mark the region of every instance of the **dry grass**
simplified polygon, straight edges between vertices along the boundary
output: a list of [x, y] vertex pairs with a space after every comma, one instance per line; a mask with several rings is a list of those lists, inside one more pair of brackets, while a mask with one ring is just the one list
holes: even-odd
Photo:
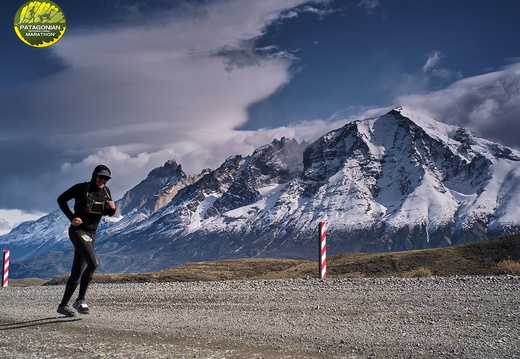
[[36, 278], [25, 278], [21, 279], [9, 279], [8, 284], [9, 287], [20, 287], [37, 286], [45, 284], [48, 281], [44, 279]]
[[[327, 278], [410, 276], [497, 275], [497, 268], [512, 267], [515, 272], [509, 274], [519, 274], [518, 270], [520, 257], [520, 234], [518, 234], [451, 247], [443, 248], [385, 253], [351, 253], [331, 255], [327, 259]], [[149, 282], [194, 281], [244, 280], [265, 279], [278, 279], [318, 277], [318, 261], [277, 259], [233, 259], [226, 260], [185, 264], [155, 272], [128, 274], [96, 274], [94, 281], [98, 283], [119, 282]], [[48, 282], [48, 284], [64, 284], [68, 276], [61, 276]]]
[[405, 277], [429, 277], [433, 275], [432, 271], [430, 269], [422, 267], [420, 267], [416, 269], [404, 274]]
[[508, 259], [500, 261], [497, 265], [497, 274], [499, 274], [520, 275], [520, 262], [509, 259]]

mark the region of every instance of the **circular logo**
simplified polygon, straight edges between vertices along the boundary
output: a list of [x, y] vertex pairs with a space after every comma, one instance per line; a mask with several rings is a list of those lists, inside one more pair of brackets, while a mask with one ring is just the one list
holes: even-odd
[[49, 46], [59, 41], [65, 32], [66, 28], [66, 21], [65, 14], [58, 5], [50, 1], [29, 1], [20, 7], [15, 15], [14, 22], [14, 29], [19, 38], [25, 43], [34, 47], [44, 47]]

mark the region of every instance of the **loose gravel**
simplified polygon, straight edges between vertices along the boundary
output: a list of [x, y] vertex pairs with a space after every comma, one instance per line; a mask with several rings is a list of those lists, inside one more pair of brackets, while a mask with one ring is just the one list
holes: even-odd
[[326, 279], [310, 279], [174, 283], [118, 284], [93, 284], [87, 295], [92, 314], [67, 318], [56, 314], [57, 304], [61, 298], [64, 286], [10, 287], [0, 289], [0, 358], [402, 358], [520, 358], [520, 276], [461, 277]]

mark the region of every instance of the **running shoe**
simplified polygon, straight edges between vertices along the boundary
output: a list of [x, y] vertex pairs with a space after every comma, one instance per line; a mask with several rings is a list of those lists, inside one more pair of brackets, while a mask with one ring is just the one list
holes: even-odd
[[89, 314], [89, 309], [87, 303], [86, 304], [85, 300], [81, 300], [77, 299], [73, 304], [73, 308], [74, 308], [81, 314]]
[[73, 309], [68, 305], [63, 306], [59, 305], [57, 311], [60, 314], [64, 315], [68, 317], [73, 317], [76, 315]]

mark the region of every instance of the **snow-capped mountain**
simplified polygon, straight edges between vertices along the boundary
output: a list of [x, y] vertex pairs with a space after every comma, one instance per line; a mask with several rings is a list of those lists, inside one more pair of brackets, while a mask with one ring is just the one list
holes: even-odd
[[[328, 223], [328, 253], [390, 251], [447, 246], [520, 232], [520, 152], [474, 136], [465, 129], [444, 124], [402, 108], [398, 108], [380, 117], [353, 122], [326, 134], [310, 145], [283, 138], [256, 150], [252, 155], [244, 158], [240, 156], [229, 157], [217, 170], [207, 172], [198, 180], [188, 180], [181, 170], [155, 170], [140, 184], [126, 194], [118, 204], [122, 215], [117, 223], [106, 223], [99, 235], [98, 250], [102, 265], [100, 269], [106, 272], [136, 272], [160, 269], [187, 262], [242, 257], [261, 257], [317, 259], [317, 225], [321, 220]], [[43, 265], [36, 257], [25, 260], [36, 270]], [[155, 171], [160, 172], [159, 180], [151, 180]], [[29, 233], [24, 242], [31, 241]]]
[[[123, 198], [116, 202], [118, 210], [114, 217], [103, 217], [97, 233], [102, 236], [103, 232], [109, 228], [127, 225], [134, 222], [138, 222], [169, 202], [179, 189], [194, 182], [198, 177], [187, 177], [178, 164], [174, 160], [170, 160], [161, 167], [157, 168], [150, 172], [146, 179], [125, 194]], [[58, 251], [72, 247], [68, 238], [68, 228], [70, 223], [60, 210], [57, 210], [35, 221], [27, 221], [14, 228], [11, 232], [0, 237], [0, 247], [11, 249], [11, 261], [21, 260], [51, 251]], [[72, 207], [73, 203], [68, 203]]]

